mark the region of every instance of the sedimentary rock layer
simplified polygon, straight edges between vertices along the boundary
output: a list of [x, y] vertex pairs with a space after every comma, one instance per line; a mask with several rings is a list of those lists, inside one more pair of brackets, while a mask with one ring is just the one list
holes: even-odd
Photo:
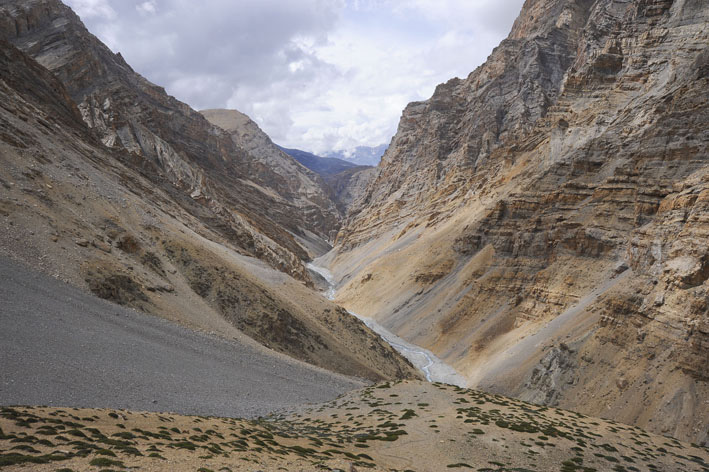
[[[156, 167], [136, 165], [135, 155], [122, 148], [108, 148], [84, 122], [67, 89], [50, 71], [6, 41], [0, 41], [0, 183], [0, 252], [110, 301], [177, 321], [184, 325], [265, 350], [262, 346], [337, 372], [370, 379], [417, 377], [415, 369], [362, 323], [336, 305], [313, 293], [303, 283], [252, 256], [242, 242], [216, 227], [199, 202], [180, 191], [169, 181], [160, 181]], [[69, 309], [82, 310], [82, 302], [64, 297]], [[41, 304], [42, 316], [56, 316], [51, 304]], [[43, 287], [29, 287], [24, 296]]]
[[[466, 78], [440, 85], [430, 100], [410, 104], [404, 112], [397, 133], [374, 178], [339, 235], [331, 267], [341, 281], [338, 299], [353, 311], [376, 318], [402, 336], [429, 348], [467, 375], [472, 385], [631, 423], [698, 442], [707, 440], [709, 355], [709, 259], [707, 207], [709, 184], [709, 111], [707, 104], [709, 49], [709, 5], [699, 0], [640, 0], [634, 1], [528, 0], [509, 35], [483, 64]], [[533, 335], [538, 343], [523, 342]]]

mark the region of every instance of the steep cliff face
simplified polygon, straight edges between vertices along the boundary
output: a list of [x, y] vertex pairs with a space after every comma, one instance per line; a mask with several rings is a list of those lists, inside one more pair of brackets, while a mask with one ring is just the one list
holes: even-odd
[[86, 124], [66, 88], [51, 72], [6, 41], [0, 41], [0, 255], [11, 257], [109, 300], [243, 343], [261, 344], [288, 355], [333, 371], [372, 379], [417, 377], [414, 367], [362, 323], [331, 302], [316, 295], [301, 282], [245, 254], [240, 242], [217, 231], [193, 201], [168, 182], [153, 179], [150, 168], [135, 169], [135, 156], [120, 148], [108, 149]]
[[54, 73], [64, 84], [81, 111], [84, 120], [106, 146], [123, 149], [135, 155], [135, 166], [155, 168], [157, 180], [168, 179], [178, 189], [200, 204], [205, 218], [211, 219], [213, 227], [239, 241], [245, 250], [294, 275], [307, 278], [300, 259], [312, 257], [309, 246], [328, 240], [330, 233], [339, 226], [339, 214], [334, 206], [307, 174], [296, 169], [291, 181], [276, 172], [232, 139], [229, 134], [210, 124], [202, 115], [165, 93], [164, 89], [151, 83], [133, 71], [120, 55], [114, 54], [87, 30], [73, 12], [57, 0], [5, 1], [1, 4], [0, 34]]
[[[486, 174], [495, 171], [504, 163], [490, 157], [491, 153], [504, 140], [512, 141], [545, 114], [548, 107], [556, 101], [564, 74], [574, 59], [577, 39], [586, 19], [591, 1], [576, 2], [565, 0], [528, 3], [509, 37], [494, 50], [488, 61], [464, 80], [454, 79], [439, 86], [428, 101], [410, 103], [403, 113], [397, 133], [382, 160], [377, 177], [359, 207], [367, 213], [361, 217], [355, 216], [344, 233], [343, 245], [357, 244], [360, 230], [366, 239], [372, 235], [366, 228], [367, 215], [374, 215], [384, 223], [380, 228], [385, 228], [403, 221], [414, 214], [433, 213], [448, 202], [468, 198], [486, 181]], [[553, 15], [561, 18], [553, 22]]]
[[338, 173], [326, 176], [324, 179], [333, 191], [335, 200], [338, 204], [345, 215], [349, 213], [355, 202], [359, 202], [370, 183], [376, 175], [376, 168], [365, 166], [356, 166]]
[[614, 1], [528, 0], [508, 37], [470, 77], [440, 85], [429, 101], [409, 104], [375, 178], [338, 237], [337, 252], [329, 258], [340, 283], [337, 299], [355, 312], [376, 317], [394, 331], [433, 350], [468, 376], [472, 385], [642, 425], [653, 430], [702, 442], [707, 440], [709, 353], [708, 310], [709, 282], [706, 207], [709, 131], [707, 102], [709, 38], [709, 5], [697, 0], [658, 0]]
[[358, 201], [375, 174], [375, 170], [372, 166], [354, 164], [337, 158], [323, 157], [304, 151], [294, 149], [280, 148], [302, 164], [320, 175], [327, 186], [332, 197], [343, 216], [348, 214], [354, 202]]

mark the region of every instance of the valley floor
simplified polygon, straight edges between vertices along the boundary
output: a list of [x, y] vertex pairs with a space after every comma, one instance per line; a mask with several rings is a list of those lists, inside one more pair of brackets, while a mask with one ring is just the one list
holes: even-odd
[[[395, 349], [420, 371], [429, 382], [440, 382], [460, 386], [466, 386], [467, 380], [454, 369], [430, 351], [407, 341], [391, 332], [372, 318], [365, 317], [353, 312], [347, 311], [353, 316], [361, 320], [368, 327]], [[327, 284], [327, 290], [322, 294], [330, 300], [334, 300], [336, 291], [332, 273], [323, 267], [310, 263], [306, 267], [322, 277]]]
[[314, 471], [318, 470], [433, 471], [445, 470], [598, 472], [673, 471], [709, 472], [709, 450], [621, 424], [445, 384], [416, 381], [391, 382], [370, 386], [293, 361], [246, 342], [219, 338], [114, 305], [9, 260], [0, 257], [0, 356], [0, 466], [1, 470], [24, 471], [171, 470], [244, 471]]
[[9, 259], [0, 257], [0, 405], [26, 404], [71, 407], [105, 407], [235, 417], [254, 417], [282, 408], [329, 400], [344, 392], [364, 386], [363, 382], [316, 368], [275, 353], [246, 340], [230, 340], [185, 328], [168, 321], [109, 303], [52, 278], [32, 271]]

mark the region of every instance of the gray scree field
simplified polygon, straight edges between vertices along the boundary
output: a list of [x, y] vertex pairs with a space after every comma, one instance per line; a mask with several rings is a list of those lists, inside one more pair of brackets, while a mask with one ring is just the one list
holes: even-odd
[[358, 381], [329, 373], [240, 343], [193, 331], [167, 321], [118, 306], [92, 296], [53, 278], [32, 271], [9, 259], [0, 258], [0, 405], [43, 405], [73, 407], [101, 407], [231, 417], [254, 417], [282, 408], [329, 400], [346, 391], [363, 386]]

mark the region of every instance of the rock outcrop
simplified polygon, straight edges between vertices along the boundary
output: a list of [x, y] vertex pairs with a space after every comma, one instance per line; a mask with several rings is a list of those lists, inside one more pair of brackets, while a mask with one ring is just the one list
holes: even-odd
[[413, 368], [358, 321], [303, 286], [309, 277], [301, 261], [323, 251], [344, 210], [348, 217], [327, 260], [338, 281], [338, 302], [433, 352], [465, 374], [472, 386], [642, 426], [655, 432], [707, 444], [709, 419], [709, 127], [709, 5], [703, 0], [527, 0], [508, 38], [467, 78], [440, 85], [430, 100], [409, 104], [379, 168], [340, 176], [329, 183], [344, 205], [312, 174], [282, 154], [248, 118], [230, 111], [220, 128], [144, 79], [90, 34], [68, 8], [56, 0], [0, 0], [0, 34], [23, 51], [1, 42], [0, 133], [3, 158], [0, 249], [104, 297], [227, 336], [247, 334], [252, 339], [293, 356], [346, 373], [372, 378], [413, 376]]
[[343, 215], [347, 214], [354, 203], [360, 199], [375, 174], [374, 168], [370, 166], [353, 164], [337, 158], [327, 158], [318, 156], [311, 153], [294, 149], [281, 149], [305, 166], [321, 175], [330, 190], [331, 195]]
[[[374, 317], [398, 334], [431, 349], [467, 375], [472, 385], [640, 425], [661, 433], [703, 442], [708, 439], [709, 311], [709, 258], [707, 208], [709, 121], [708, 101], [709, 5], [698, 0], [528, 0], [507, 39], [468, 78], [440, 85], [430, 100], [411, 104], [404, 110], [399, 128], [374, 178], [339, 234], [331, 268], [340, 281], [337, 299], [356, 313]], [[573, 347], [560, 363], [546, 357], [562, 342]], [[562, 380], [565, 368], [574, 381]], [[533, 335], [537, 345], [523, 341]]]
[[[200, 111], [208, 121], [229, 133], [236, 146], [247, 151], [254, 159], [250, 160], [246, 171], [250, 179], [265, 187], [274, 189], [287, 201], [299, 209], [302, 215], [307, 215], [308, 227], [303, 229], [315, 229], [317, 234], [327, 236], [326, 240], [330, 241], [330, 234], [339, 227], [341, 216], [333, 200], [332, 191], [318, 174], [302, 165], [283, 151], [246, 115], [236, 110], [213, 109]], [[320, 254], [310, 254], [315, 256]]]
[[376, 175], [375, 167], [357, 166], [332, 175], [328, 175], [324, 179], [333, 191], [334, 198], [344, 215], [347, 215], [353, 205], [361, 199], [370, 183]]

